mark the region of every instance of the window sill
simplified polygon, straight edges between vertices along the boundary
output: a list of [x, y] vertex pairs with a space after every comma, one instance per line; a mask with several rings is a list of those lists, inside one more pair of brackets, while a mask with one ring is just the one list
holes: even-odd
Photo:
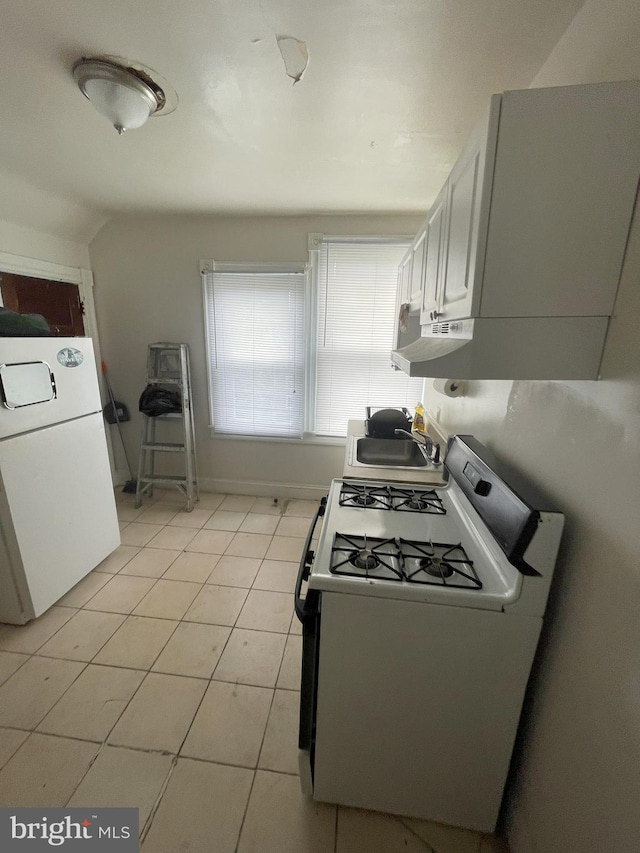
[[307, 434], [301, 439], [295, 438], [225, 434], [216, 432], [213, 427], [209, 426], [209, 435], [211, 439], [226, 441], [228, 440], [237, 441], [249, 441], [253, 443], [261, 442], [270, 443], [283, 443], [299, 445], [336, 446], [346, 446], [347, 437], [334, 437], [316, 436], [311, 434]]

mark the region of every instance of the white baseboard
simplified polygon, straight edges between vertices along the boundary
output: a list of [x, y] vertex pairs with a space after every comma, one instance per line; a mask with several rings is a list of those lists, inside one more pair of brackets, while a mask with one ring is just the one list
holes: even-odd
[[[325, 485], [307, 485], [258, 481], [225, 480], [216, 478], [200, 478], [199, 483], [200, 491], [205, 492], [225, 494], [237, 494], [264, 497], [275, 497], [317, 500], [324, 496], [328, 493], [329, 483]], [[115, 476], [113, 484], [115, 488], [122, 486], [129, 480], [128, 470], [117, 470]]]
[[329, 483], [322, 485], [307, 485], [258, 481], [225, 480], [216, 478], [200, 478], [199, 484], [201, 492], [208, 492], [249, 495], [263, 497], [278, 497], [316, 500], [326, 495], [329, 487]]

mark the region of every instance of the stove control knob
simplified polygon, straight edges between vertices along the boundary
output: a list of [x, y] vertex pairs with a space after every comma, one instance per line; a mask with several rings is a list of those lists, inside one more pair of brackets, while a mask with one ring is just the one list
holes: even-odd
[[487, 496], [491, 489], [491, 483], [487, 481], [480, 479], [476, 484], [474, 488], [474, 492], [480, 496]]

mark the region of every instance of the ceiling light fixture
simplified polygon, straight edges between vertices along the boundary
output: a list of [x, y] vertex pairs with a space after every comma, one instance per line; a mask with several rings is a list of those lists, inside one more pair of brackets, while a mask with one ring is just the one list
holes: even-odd
[[158, 86], [145, 71], [101, 58], [82, 58], [73, 65], [73, 75], [81, 91], [91, 102], [98, 112], [105, 116], [121, 135], [127, 130], [142, 127], [149, 117], [160, 112], [165, 106], [167, 101], [164, 90]]

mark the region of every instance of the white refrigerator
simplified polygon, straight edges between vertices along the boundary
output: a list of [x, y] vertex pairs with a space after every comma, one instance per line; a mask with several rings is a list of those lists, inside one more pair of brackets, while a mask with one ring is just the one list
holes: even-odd
[[0, 622], [22, 624], [42, 614], [121, 544], [92, 341], [85, 337], [0, 338]]

